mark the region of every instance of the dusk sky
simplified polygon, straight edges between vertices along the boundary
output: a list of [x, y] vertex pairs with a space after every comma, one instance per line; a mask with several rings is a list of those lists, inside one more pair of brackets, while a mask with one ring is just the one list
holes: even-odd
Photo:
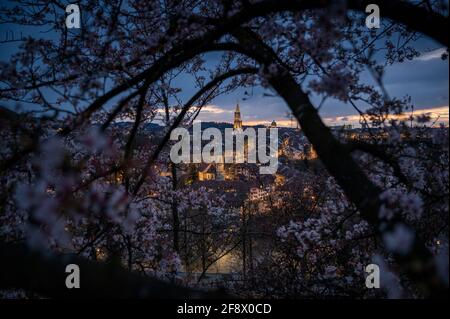
[[[437, 44], [424, 38], [416, 43], [417, 48], [422, 52], [421, 56], [403, 63], [397, 63], [386, 68], [384, 80], [385, 86], [391, 97], [396, 97], [400, 98], [406, 95], [410, 95], [417, 111], [416, 114], [431, 112], [431, 117], [436, 120], [439, 115], [438, 123], [449, 124], [449, 70], [448, 59], [444, 61], [440, 58], [446, 49]], [[244, 93], [247, 89], [241, 89], [229, 94], [218, 97], [207, 107], [203, 109], [197, 119], [205, 121], [217, 121], [232, 122], [233, 114], [236, 103], [238, 99], [244, 124], [270, 123], [274, 119], [279, 125], [288, 126], [292, 124], [286, 115], [289, 110], [283, 100], [277, 97], [264, 96], [264, 93], [274, 94], [260, 87], [254, 89], [252, 97], [247, 97]], [[329, 98], [322, 107], [320, 113], [328, 125], [335, 125], [350, 124], [357, 125], [359, 121], [359, 116], [352, 106]], [[362, 78], [369, 83], [374, 82], [367, 72]], [[316, 96], [311, 99], [316, 106], [320, 104], [321, 98]], [[187, 91], [192, 91], [184, 86]]]
[[[442, 123], [449, 124], [449, 70], [448, 59], [444, 61], [440, 57], [446, 50], [442, 46], [422, 36], [422, 38], [413, 44], [423, 54], [413, 60], [388, 66], [385, 70], [384, 84], [391, 97], [399, 98], [410, 95], [417, 111], [416, 114], [429, 112], [433, 120], [439, 118], [436, 124]], [[267, 124], [275, 120], [281, 126], [297, 125], [289, 120], [287, 114], [289, 110], [283, 100], [277, 97], [273, 97], [274, 93], [261, 87], [257, 87], [252, 90], [241, 88], [228, 94], [217, 97], [208, 106], [204, 107], [197, 120], [207, 121], [233, 122], [233, 114], [237, 101], [239, 101], [244, 125]], [[338, 125], [349, 124], [358, 125], [359, 117], [351, 105], [328, 98], [321, 108], [320, 113], [328, 125]], [[198, 90], [192, 84], [192, 79], [182, 74], [173, 84], [182, 89], [181, 96], [185, 102]], [[28, 33], [35, 35], [39, 33], [36, 29], [20, 31], [11, 26], [5, 25], [0, 25], [0, 41], [6, 40], [7, 34], [10, 39], [13, 33], [16, 38], [22, 33], [25, 37]], [[0, 60], [6, 62], [8, 58], [16, 49], [17, 43], [0, 44]], [[204, 56], [207, 65], [213, 66], [218, 61], [219, 53], [211, 53]], [[368, 72], [361, 77], [368, 83], [373, 83], [373, 79]], [[315, 106], [320, 105], [321, 97], [312, 96], [312, 100]], [[49, 35], [39, 32], [41, 37], [49, 37]], [[245, 91], [249, 92], [249, 96], [245, 96]], [[364, 109], [364, 105], [357, 105]]]

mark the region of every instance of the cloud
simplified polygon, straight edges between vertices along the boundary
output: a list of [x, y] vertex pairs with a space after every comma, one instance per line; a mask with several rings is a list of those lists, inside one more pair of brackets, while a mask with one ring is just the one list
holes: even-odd
[[[262, 125], [267, 126], [271, 124], [272, 122], [272, 120], [263, 120], [247, 121], [243, 120], [243, 125], [247, 126]], [[275, 121], [279, 127], [295, 127], [297, 123], [293, 119], [292, 123], [290, 120], [275, 120]]]
[[208, 122], [210, 121], [215, 122], [232, 122], [234, 115], [233, 117], [234, 110], [230, 110], [226, 108], [211, 104], [212, 105], [207, 105], [203, 106], [197, 118], [197, 120]]
[[436, 49], [422, 54], [414, 60], [423, 61], [428, 61], [437, 59], [441, 59], [443, 54], [447, 52], [447, 49], [443, 47], [443, 48]]
[[212, 105], [207, 105], [203, 107], [202, 108], [201, 112], [217, 114], [229, 113], [227, 114], [233, 113], [233, 111], [224, 109], [219, 107], [220, 106]]
[[[262, 114], [258, 113], [247, 114], [250, 112], [243, 112], [243, 108], [241, 104], [241, 113], [243, 124], [251, 126], [256, 125], [269, 125], [274, 119], [279, 127], [296, 127], [297, 123], [295, 119], [291, 121], [291, 120], [284, 116], [272, 116], [271, 112]], [[234, 107], [230, 109], [211, 104], [203, 107], [197, 119], [201, 121], [225, 122], [232, 123], [233, 121]], [[449, 106], [440, 106], [442, 107], [437, 107], [418, 109], [414, 110], [414, 116], [425, 115], [430, 116], [431, 120], [430, 124], [436, 121], [435, 125], [442, 123], [449, 125]], [[322, 116], [322, 120], [329, 126], [337, 126], [345, 124], [350, 124], [356, 127], [360, 127], [360, 118], [359, 114], [354, 114], [349, 110], [347, 114], [343, 114], [339, 116]], [[399, 116], [393, 116], [389, 117], [403, 120], [407, 120], [411, 114], [406, 113]]]
[[[439, 107], [436, 107], [425, 109], [414, 110], [414, 116], [427, 115], [431, 117], [431, 123], [436, 121], [436, 125], [439, 125], [439, 123], [444, 123], [445, 125], [449, 125], [449, 106], [443, 106]], [[351, 114], [351, 115], [340, 116], [336, 117], [322, 117], [325, 123], [330, 126], [346, 124], [350, 124], [354, 126], [360, 126], [360, 115]], [[409, 112], [398, 116], [394, 115], [390, 116], [390, 118], [395, 119], [404, 120], [408, 119], [410, 115]]]

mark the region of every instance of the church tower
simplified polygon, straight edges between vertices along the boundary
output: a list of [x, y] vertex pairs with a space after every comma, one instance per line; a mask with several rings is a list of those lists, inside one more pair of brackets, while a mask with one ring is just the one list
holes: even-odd
[[237, 102], [236, 108], [234, 114], [234, 123], [233, 128], [234, 130], [241, 129], [242, 129], [242, 122], [241, 117], [239, 104]]

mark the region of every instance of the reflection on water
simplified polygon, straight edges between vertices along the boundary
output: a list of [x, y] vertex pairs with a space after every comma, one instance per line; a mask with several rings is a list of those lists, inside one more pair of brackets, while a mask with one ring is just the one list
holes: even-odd
[[211, 266], [210, 267], [207, 271], [207, 273], [232, 273], [236, 272], [241, 271], [242, 267], [242, 262], [235, 250], [234, 250], [229, 253], [221, 258]]

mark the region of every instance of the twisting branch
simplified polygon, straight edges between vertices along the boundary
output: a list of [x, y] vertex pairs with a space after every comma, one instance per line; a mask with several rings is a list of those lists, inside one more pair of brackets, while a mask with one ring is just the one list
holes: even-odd
[[[210, 41], [216, 40], [226, 33], [231, 32], [240, 25], [254, 18], [277, 12], [288, 11], [301, 11], [309, 9], [324, 8], [332, 5], [333, 1], [319, 1], [311, 0], [307, 1], [279, 0], [267, 0], [252, 5], [229, 19], [223, 20], [197, 18], [206, 23], [211, 23], [217, 27], [201, 38], [185, 41], [168, 52], [158, 60], [148, 69], [111, 90], [99, 98], [83, 111], [75, 122], [75, 126], [81, 123], [110, 99], [146, 78], [151, 84], [158, 79], [162, 74], [201, 53], [218, 50], [219, 45], [209, 45]], [[406, 25], [415, 30], [430, 36], [447, 46], [448, 42], [448, 18], [401, 1], [389, 1], [385, 0], [378, 3], [383, 9], [385, 16]], [[347, 3], [348, 8], [363, 12], [370, 1], [354, 0]]]
[[148, 88], [148, 86], [145, 86], [145, 89], [140, 93], [140, 97], [136, 108], [136, 117], [131, 131], [129, 135], [129, 137], [125, 146], [125, 152], [124, 159], [125, 161], [129, 160], [132, 153], [133, 147], [133, 143], [137, 132], [142, 119], [142, 114], [146, 96]]
[[[235, 34], [242, 46], [249, 50], [249, 54], [264, 66], [270, 84], [286, 102], [301, 126], [305, 134], [316, 150], [321, 160], [329, 172], [337, 181], [344, 191], [347, 197], [354, 203], [361, 213], [362, 217], [367, 220], [377, 233], [381, 236], [380, 225], [384, 221], [387, 225], [386, 231], [391, 229], [399, 220], [388, 221], [379, 219], [378, 213], [382, 204], [380, 198], [381, 190], [372, 183], [360, 168], [344, 145], [334, 138], [330, 130], [323, 122], [308, 97], [287, 70], [274, 59], [275, 54], [272, 49], [259, 39], [256, 34], [246, 29], [236, 30]], [[405, 255], [395, 253], [394, 256], [404, 272], [414, 281], [425, 296], [444, 296], [449, 293], [444, 284], [439, 280], [433, 255], [429, 251], [413, 230], [402, 221], [402, 223], [415, 234], [411, 251]], [[270, 65], [276, 65], [277, 72], [269, 74], [268, 69]]]
[[171, 133], [175, 128], [179, 126], [187, 112], [200, 97], [207, 92], [225, 80], [232, 77], [244, 74], [253, 74], [258, 72], [258, 69], [249, 67], [229, 71], [215, 78], [209, 82], [196, 93], [182, 108], [180, 112], [172, 124], [155, 151], [149, 159], [146, 164], [142, 174], [135, 187], [133, 194], [136, 195], [148, 176], [150, 167], [151, 167], [169, 140]]

